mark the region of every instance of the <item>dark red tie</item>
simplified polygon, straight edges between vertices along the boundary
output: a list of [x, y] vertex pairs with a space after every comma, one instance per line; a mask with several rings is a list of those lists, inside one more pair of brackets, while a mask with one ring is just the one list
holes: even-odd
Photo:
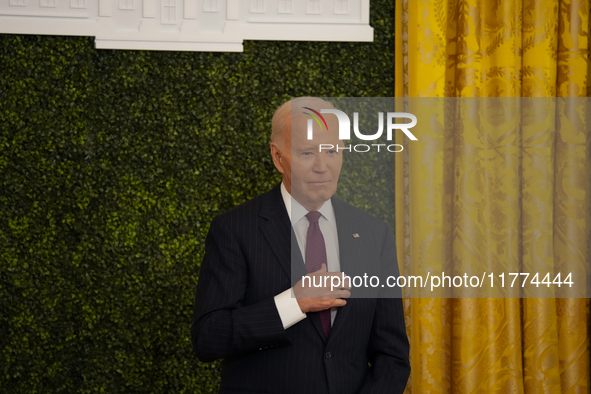
[[[322, 264], [327, 264], [327, 258], [324, 238], [320, 229], [318, 221], [321, 215], [321, 213], [317, 211], [309, 211], [306, 217], [310, 223], [307, 232], [307, 236], [305, 256], [305, 263], [308, 274], [320, 269]], [[330, 308], [319, 312], [321, 322], [327, 339], [331, 330], [331, 317]]]

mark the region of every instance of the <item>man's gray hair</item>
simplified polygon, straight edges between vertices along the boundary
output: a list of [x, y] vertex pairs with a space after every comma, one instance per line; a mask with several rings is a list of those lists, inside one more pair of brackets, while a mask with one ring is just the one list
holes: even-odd
[[277, 109], [274, 114], [272, 120], [272, 128], [271, 141], [277, 143], [281, 150], [285, 145], [285, 137], [286, 133], [291, 127], [292, 104], [296, 110], [293, 115], [302, 115], [305, 110], [304, 107], [311, 108], [319, 112], [322, 109], [333, 109], [334, 107], [330, 102], [314, 97], [298, 97], [286, 102]]

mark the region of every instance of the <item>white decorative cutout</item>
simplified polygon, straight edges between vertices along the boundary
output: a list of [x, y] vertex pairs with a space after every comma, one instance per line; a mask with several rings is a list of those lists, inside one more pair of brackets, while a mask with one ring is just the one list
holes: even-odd
[[340, 15], [345, 15], [349, 13], [349, 1], [347, 0], [335, 0], [335, 14]]
[[198, 14], [198, 6], [197, 1], [193, 0], [182, 0], [184, 1], [183, 6], [183, 11], [184, 11], [183, 15], [184, 19], [196, 19]]
[[70, 8], [75, 8], [82, 9], [86, 8], [86, 0], [70, 0]]
[[134, 0], [119, 0], [119, 9], [122, 10], [134, 10]]
[[161, 18], [161, 24], [176, 24], [176, 0], [161, 0], [162, 9]]
[[143, 0], [142, 5], [142, 14], [143, 18], [155, 18], [156, 16], [156, 0]]
[[56, 0], [40, 0], [40, 7], [44, 7], [53, 8], [57, 7], [57, 3]]
[[265, 7], [264, 0], [250, 0], [250, 12], [253, 13], [265, 13]]
[[0, 34], [29, 34], [94, 36], [96, 48], [116, 49], [174, 50], [189, 51], [243, 51], [243, 40], [357, 41], [373, 41], [373, 30], [369, 25], [369, 0], [27, 0], [0, 0]]
[[112, 0], [99, 0], [99, 16], [102, 17], [108, 17], [112, 16]]
[[280, 13], [293, 13], [292, 2], [292, 0], [279, 0], [279, 4], [278, 11]]
[[309, 14], [320, 14], [321, 12], [320, 0], [307, 0], [306, 13]]
[[239, 20], [240, 18], [240, 4], [241, 0], [228, 0], [227, 3], [227, 8], [226, 19], [230, 21]]
[[203, 0], [203, 11], [206, 12], [218, 12], [218, 0]]

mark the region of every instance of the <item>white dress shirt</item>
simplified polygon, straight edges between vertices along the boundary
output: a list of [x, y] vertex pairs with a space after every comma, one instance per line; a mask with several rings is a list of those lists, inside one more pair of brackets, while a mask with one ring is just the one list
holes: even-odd
[[[333, 207], [330, 198], [318, 210], [321, 214], [319, 221], [319, 226], [324, 238], [327, 256], [327, 270], [330, 272], [336, 272], [340, 271], [340, 266], [337, 227], [336, 226], [336, 220]], [[305, 216], [309, 211], [305, 208], [293, 198], [291, 196], [282, 182], [281, 187], [281, 192], [304, 262], [309, 221]], [[293, 289], [291, 288], [274, 297], [275, 302], [284, 328], [286, 329], [307, 317], [302, 312], [293, 293]], [[331, 324], [333, 324], [336, 316], [337, 308], [335, 307], [331, 309]]]

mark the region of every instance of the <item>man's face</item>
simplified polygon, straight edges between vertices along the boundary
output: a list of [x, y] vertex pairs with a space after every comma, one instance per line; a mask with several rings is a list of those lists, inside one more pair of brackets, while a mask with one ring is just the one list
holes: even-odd
[[[324, 128], [320, 128], [315, 122], [312, 141], [307, 139], [307, 119], [300, 117], [294, 122], [293, 129], [284, 136], [284, 145], [281, 150], [276, 146], [271, 148], [274, 162], [277, 168], [283, 175], [283, 182], [288, 192], [301, 204], [309, 210], [318, 210], [324, 202], [331, 198], [336, 191], [342, 164], [342, 151], [338, 153], [336, 148], [339, 144], [338, 135], [338, 121], [332, 116], [326, 116], [329, 131]], [[333, 145], [335, 149], [319, 149], [321, 143]]]

